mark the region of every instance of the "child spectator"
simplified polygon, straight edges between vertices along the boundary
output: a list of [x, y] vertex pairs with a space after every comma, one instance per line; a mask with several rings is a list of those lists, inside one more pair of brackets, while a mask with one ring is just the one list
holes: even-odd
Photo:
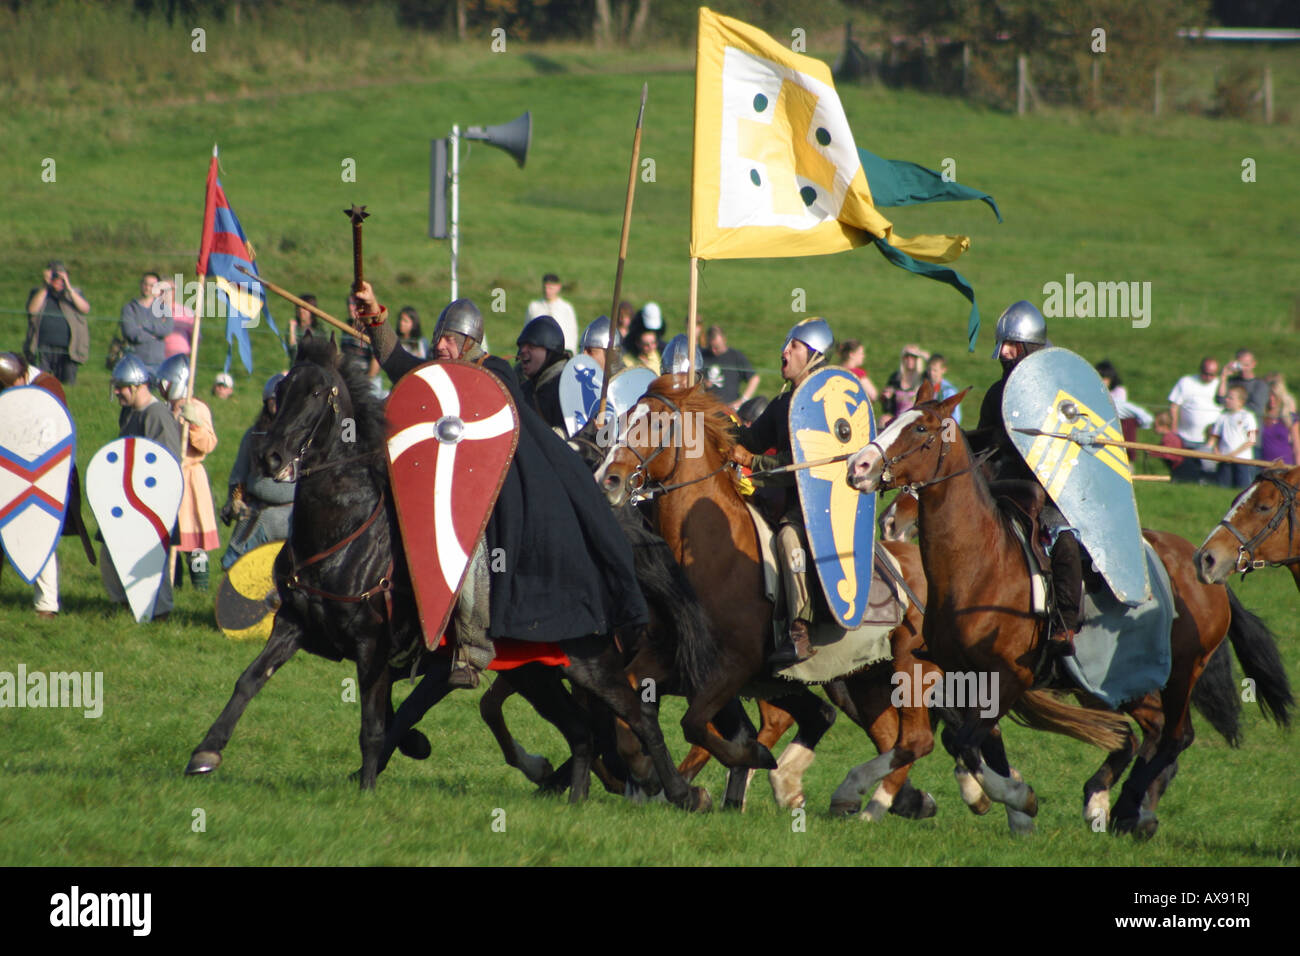
[[[1251, 457], [1258, 433], [1258, 424], [1255, 416], [1244, 408], [1247, 398], [1247, 389], [1241, 386], [1232, 386], [1224, 396], [1225, 412], [1211, 425], [1210, 434], [1214, 437], [1216, 453], [1235, 457]], [[1219, 484], [1225, 487], [1245, 488], [1254, 480], [1254, 470], [1251, 466], [1239, 463], [1221, 462], [1218, 469]]]

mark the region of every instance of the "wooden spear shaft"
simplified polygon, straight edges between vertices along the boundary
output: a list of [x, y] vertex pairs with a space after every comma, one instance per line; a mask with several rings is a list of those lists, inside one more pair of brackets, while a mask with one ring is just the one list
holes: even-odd
[[1100, 439], [1082, 440], [1078, 437], [1071, 435], [1045, 432], [1040, 430], [1019, 428], [1014, 430], [1025, 434], [1069, 440], [1082, 445], [1090, 445], [1118, 447], [1161, 454], [1169, 454], [1212, 461], [1263, 467], [1277, 467], [1282, 462], [1239, 458], [1210, 452], [1145, 443]]
[[806, 462], [793, 464], [763, 471], [753, 473], [748, 477], [763, 477], [801, 470], [845, 461], [856, 452], [847, 452], [839, 455]]
[[292, 303], [305, 309], [312, 314], [345, 333], [362, 340], [369, 344], [369, 336], [356, 330], [348, 323], [342, 321], [325, 312], [314, 305], [301, 299], [262, 276], [257, 275], [237, 264], [235, 268], [241, 272], [255, 279], [272, 292]]
[[618, 333], [618, 313], [623, 275], [627, 252], [638, 167], [643, 120], [648, 92], [648, 82], [643, 87], [641, 101], [634, 134], [631, 159], [612, 302], [610, 313], [610, 333], [609, 346], [606, 351], [599, 406], [596, 418], [598, 428], [604, 425], [609, 383], [612, 376], [615, 351], [615, 339]]

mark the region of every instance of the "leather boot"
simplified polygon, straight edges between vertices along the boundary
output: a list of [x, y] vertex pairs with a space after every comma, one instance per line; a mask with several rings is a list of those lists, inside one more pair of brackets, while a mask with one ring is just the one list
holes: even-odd
[[1060, 657], [1071, 657], [1075, 655], [1074, 639], [1076, 631], [1072, 629], [1057, 628], [1048, 637], [1048, 651]]
[[452, 667], [447, 680], [448, 686], [464, 689], [475, 689], [479, 686], [481, 670], [474, 665], [463, 647], [458, 646], [453, 656]]
[[816, 650], [811, 644], [807, 622], [796, 620], [790, 624], [787, 641], [780, 645], [769, 659], [769, 663], [778, 669], [806, 661], [816, 654]]

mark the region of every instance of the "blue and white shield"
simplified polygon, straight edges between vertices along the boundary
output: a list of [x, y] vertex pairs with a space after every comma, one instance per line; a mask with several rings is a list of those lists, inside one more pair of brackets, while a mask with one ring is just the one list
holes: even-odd
[[58, 545], [67, 512], [69, 480], [75, 456], [75, 426], [66, 408], [53, 393], [34, 385], [11, 387], [0, 393], [0, 546], [23, 580], [32, 584]]
[[1009, 438], [1070, 525], [1076, 529], [1093, 562], [1118, 600], [1132, 607], [1149, 599], [1150, 588], [1129, 460], [1123, 448], [1095, 443], [1099, 440], [1123, 441], [1112, 397], [1094, 368], [1084, 359], [1064, 348], [1048, 348], [1025, 357], [1008, 378], [1003, 395], [1002, 411]]
[[[875, 524], [876, 495], [862, 494], [849, 485], [847, 459], [798, 470], [796, 478], [813, 564], [829, 606], [841, 628], [857, 629], [866, 610], [872, 571]], [[810, 375], [795, 392], [789, 408], [789, 427], [794, 461], [799, 464], [848, 455], [859, 450], [875, 438], [875, 425], [870, 401], [856, 375], [840, 367], [825, 367]]]
[[577, 433], [597, 413], [603, 380], [603, 368], [599, 362], [584, 353], [576, 356], [567, 362], [560, 375], [559, 399], [567, 433], [570, 437]]

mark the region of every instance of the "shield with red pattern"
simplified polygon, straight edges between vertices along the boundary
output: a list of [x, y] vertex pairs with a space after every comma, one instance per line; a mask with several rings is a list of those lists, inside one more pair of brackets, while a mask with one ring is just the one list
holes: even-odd
[[40, 387], [27, 385], [8, 388], [0, 393], [0, 545], [23, 580], [32, 583], [55, 550], [67, 515], [69, 480], [75, 457], [75, 428], [66, 407], [52, 393]]
[[144, 437], [121, 437], [107, 444], [92, 457], [86, 472], [87, 496], [136, 622], [150, 619], [167, 569], [172, 529], [175, 524], [183, 492], [183, 481], [180, 463], [165, 446]]
[[386, 408], [389, 469], [397, 515], [427, 646], [436, 647], [449, 619], [468, 567], [469, 559], [483, 533], [514, 454], [518, 439], [518, 415], [508, 390], [494, 375], [470, 363], [436, 360], [406, 373], [390, 394]]

